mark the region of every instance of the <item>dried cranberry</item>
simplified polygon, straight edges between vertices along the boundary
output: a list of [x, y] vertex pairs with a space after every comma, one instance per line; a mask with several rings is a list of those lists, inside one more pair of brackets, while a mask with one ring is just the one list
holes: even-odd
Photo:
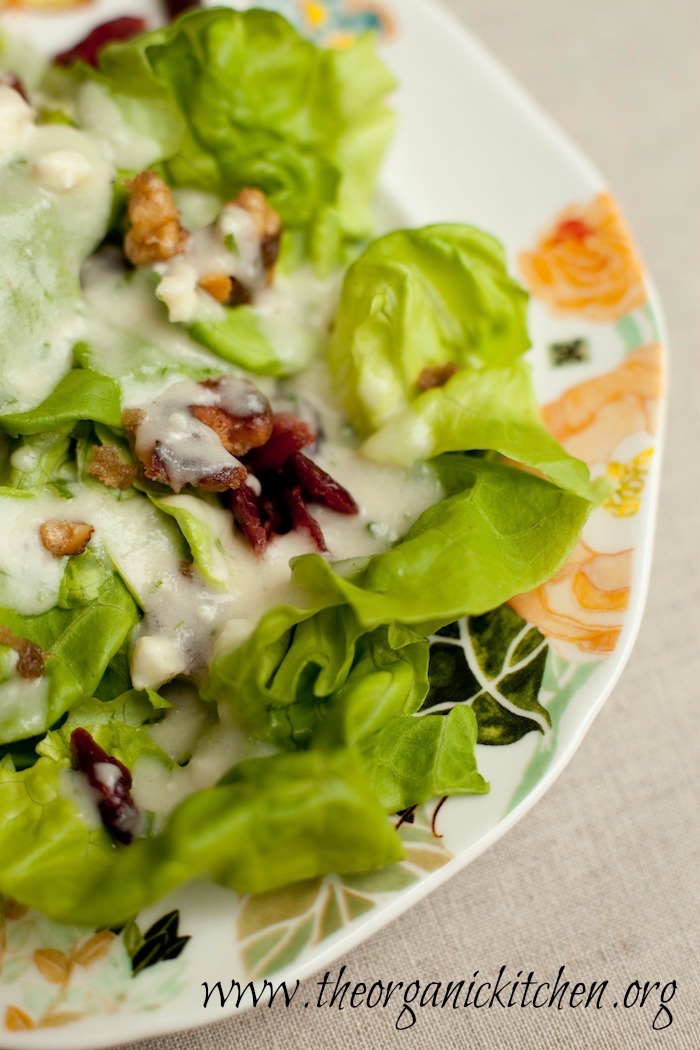
[[326, 553], [328, 550], [323, 533], [319, 524], [309, 511], [304, 500], [301, 488], [297, 486], [293, 486], [285, 490], [284, 497], [286, 505], [289, 510], [294, 528], [307, 528], [318, 550]]
[[68, 66], [75, 62], [80, 60], [93, 67], [97, 68], [101, 50], [108, 44], [128, 40], [143, 32], [147, 29], [147, 23], [142, 17], [124, 16], [103, 23], [94, 28], [87, 36], [72, 47], [56, 55], [53, 63], [60, 66]]
[[262, 553], [268, 547], [269, 535], [261, 520], [260, 508], [257, 496], [250, 486], [243, 484], [238, 489], [232, 490], [229, 494], [229, 504], [235, 518], [256, 554]]
[[314, 443], [317, 435], [311, 426], [288, 413], [280, 413], [273, 416], [273, 428], [271, 436], [265, 445], [251, 451], [243, 460], [249, 471], [258, 477], [263, 474], [281, 469], [290, 457], [302, 449]]
[[71, 735], [70, 742], [74, 768], [86, 774], [90, 784], [100, 797], [98, 807], [103, 824], [119, 842], [128, 845], [138, 833], [141, 825], [141, 816], [131, 796], [132, 778], [130, 771], [117, 759], [109, 755], [94, 740], [85, 728], [76, 728]]
[[289, 460], [289, 467], [300, 485], [304, 495], [310, 501], [319, 503], [339, 513], [349, 515], [356, 515], [359, 511], [358, 505], [348, 491], [337, 482], [326, 472], [314, 462], [301, 453], [297, 453]]

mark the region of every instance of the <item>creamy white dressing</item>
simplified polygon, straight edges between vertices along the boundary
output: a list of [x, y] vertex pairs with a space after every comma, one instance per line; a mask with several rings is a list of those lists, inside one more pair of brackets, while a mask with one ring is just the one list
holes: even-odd
[[20, 677], [14, 677], [0, 684], [0, 742], [14, 740], [18, 734], [25, 738], [42, 732], [46, 725], [48, 709], [49, 683], [46, 676], [31, 680]]
[[106, 154], [114, 166], [128, 170], [143, 170], [160, 158], [162, 150], [160, 145], [149, 137], [138, 133], [125, 121], [120, 108], [114, 101], [108, 89], [92, 81], [88, 81], [79, 89], [76, 105], [77, 122], [94, 136], [101, 144]]
[[23, 615], [34, 615], [48, 611], [56, 605], [67, 558], [54, 556], [42, 544], [39, 528], [47, 520], [79, 520], [71, 514], [72, 507], [49, 492], [41, 495], [28, 498], [0, 497], [0, 518], [3, 530], [3, 540], [0, 546], [0, 606], [12, 608]]
[[20, 412], [41, 403], [71, 366], [73, 346], [85, 333], [78, 277], [79, 264], [103, 236], [109, 214], [113, 170], [93, 138], [66, 125], [35, 125], [33, 111], [16, 91], [0, 84], [0, 219], [4, 236], [0, 256], [0, 409]]
[[190, 410], [190, 406], [211, 406], [217, 403], [215, 392], [190, 380], [184, 380], [172, 385], [154, 400], [131, 408], [136, 408], [143, 415], [135, 433], [135, 451], [144, 463], [155, 448], [167, 474], [171, 488], [178, 494], [186, 484], [196, 486], [202, 480], [232, 469], [241, 469], [241, 463], [225, 449], [215, 431], [195, 417]]
[[342, 284], [342, 273], [337, 271], [324, 278], [319, 277], [311, 266], [303, 266], [292, 274], [278, 274], [273, 284], [263, 289], [256, 298], [254, 309], [263, 333], [275, 349], [282, 361], [297, 370], [306, 368], [316, 359], [326, 343], [337, 308]]
[[[253, 741], [234, 724], [227, 709], [220, 706], [218, 722], [204, 731], [199, 738], [187, 764], [170, 769], [154, 757], [145, 756], [138, 761], [132, 771], [133, 778], [132, 797], [138, 807], [155, 815], [153, 831], [159, 831], [168, 815], [177, 804], [194, 792], [214, 785], [236, 764], [248, 758], [259, 757], [273, 753], [274, 749], [266, 745]], [[170, 731], [169, 722], [178, 722], [178, 709], [167, 712], [163, 721], [149, 730], [151, 737], [166, 751]], [[192, 717], [188, 710], [184, 718]]]
[[36, 114], [34, 110], [22, 97], [17, 91], [0, 83], [0, 164], [20, 154], [33, 129]]
[[186, 370], [208, 370], [219, 372], [227, 366], [221, 360], [190, 337], [184, 328], [169, 322], [167, 312], [155, 297], [152, 272], [144, 268], [130, 274], [125, 271], [121, 252], [103, 250], [86, 262], [81, 275], [84, 298], [87, 306], [85, 339], [88, 345], [88, 360], [92, 367], [116, 379], [122, 389], [124, 405], [136, 404], [161, 392]]
[[156, 288], [156, 296], [167, 306], [171, 322], [213, 321], [225, 319], [224, 308], [210, 295], [198, 286], [203, 278], [214, 275], [224, 275], [237, 279], [255, 298], [267, 282], [263, 263], [260, 243], [254, 221], [246, 210], [234, 204], [228, 204], [221, 210], [216, 222], [192, 230], [183, 252], [167, 262], [155, 264], [152, 268], [161, 278]]

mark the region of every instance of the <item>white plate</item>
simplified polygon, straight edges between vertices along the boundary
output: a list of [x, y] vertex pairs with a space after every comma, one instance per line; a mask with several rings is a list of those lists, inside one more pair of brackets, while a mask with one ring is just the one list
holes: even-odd
[[[592, 516], [575, 559], [553, 582], [514, 605], [544, 633], [541, 639], [513, 618], [499, 644], [503, 674], [490, 679], [477, 659], [483, 620], [438, 643], [434, 668], [460, 668], [467, 690], [514, 702], [545, 671], [538, 698], [551, 715], [552, 729], [530, 732], [508, 747], [478, 747], [479, 766], [492, 785], [489, 796], [448, 799], [431, 827], [436, 805], [423, 807], [402, 824], [409, 859], [386, 872], [353, 880], [331, 877], [252, 901], [207, 884], [190, 885], [138, 917], [156, 958], [176, 932], [190, 937], [177, 959], [156, 962], [135, 974], [125, 937], [62, 927], [12, 905], [1, 913], [0, 1046], [78, 1049], [105, 1046], [219, 1020], [236, 1006], [203, 1008], [201, 983], [275, 975], [275, 980], [304, 978], [326, 966], [458, 871], [505, 832], [540, 798], [568, 762], [615, 683], [627, 659], [640, 622], [650, 562], [658, 484], [664, 379], [658, 304], [642, 274], [632, 241], [599, 175], [471, 37], [437, 7], [425, 0], [387, 0], [381, 4], [331, 0], [313, 7], [326, 15], [315, 23], [316, 34], [327, 38], [375, 24], [382, 29], [384, 57], [401, 83], [395, 102], [401, 124], [382, 178], [382, 199], [394, 223], [417, 225], [435, 221], [468, 221], [495, 234], [506, 245], [512, 266], [531, 290], [532, 361], [538, 396], [553, 432], [570, 450], [619, 483], [615, 496]], [[51, 52], [64, 47], [97, 23], [127, 10], [124, 0], [103, 0], [52, 16], [10, 11], [3, 19]], [[303, 4], [291, 0], [263, 3], [284, 12], [312, 32]], [[177, 911], [166, 933], [148, 929], [164, 915]], [[140, 5], [155, 16], [156, 2]]]

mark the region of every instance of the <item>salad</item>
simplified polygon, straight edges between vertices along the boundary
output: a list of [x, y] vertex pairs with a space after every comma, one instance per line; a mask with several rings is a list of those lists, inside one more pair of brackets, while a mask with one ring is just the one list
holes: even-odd
[[403, 855], [392, 815], [437, 796], [487, 792], [474, 755], [481, 727], [468, 703], [434, 715], [427, 706], [430, 637], [463, 616], [483, 614], [553, 577], [574, 547], [595, 500], [586, 466], [560, 448], [541, 423], [528, 371], [527, 295], [508, 272], [503, 247], [486, 231], [450, 223], [374, 235], [372, 205], [378, 173], [394, 124], [388, 99], [395, 85], [368, 35], [341, 51], [318, 48], [271, 11], [195, 10], [149, 33], [138, 19], [118, 19], [47, 64], [7, 37], [0, 47], [0, 516], [0, 892], [67, 923], [114, 927], [189, 879], [208, 878], [239, 892], [257, 893], [328, 872], [362, 872], [391, 864]]

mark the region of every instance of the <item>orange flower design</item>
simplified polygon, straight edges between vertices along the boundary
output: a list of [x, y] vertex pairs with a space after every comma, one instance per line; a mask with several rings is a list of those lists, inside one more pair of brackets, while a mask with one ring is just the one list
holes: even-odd
[[[615, 649], [629, 602], [633, 552], [629, 546], [629, 535], [624, 520], [631, 514], [619, 514], [619, 501], [611, 499], [593, 515], [607, 515], [605, 533], [613, 538], [606, 551], [598, 551], [582, 539], [567, 563], [555, 577], [530, 594], [516, 596], [510, 603], [516, 612], [539, 629], [562, 655], [574, 662], [606, 656]], [[661, 348], [655, 343], [630, 353], [618, 369], [574, 387], [543, 409], [543, 418], [549, 430], [570, 453], [583, 459], [596, 474], [610, 474], [609, 465], [625, 441], [635, 435], [653, 435], [656, 428], [658, 404], [662, 389]], [[634, 495], [638, 509], [641, 492], [637, 486]], [[614, 550], [616, 537], [621, 545]], [[643, 455], [648, 460], [648, 448]]]
[[641, 265], [630, 233], [610, 194], [601, 194], [586, 206], [574, 205], [562, 212], [552, 228], [545, 232], [534, 249], [521, 254], [519, 264], [526, 284], [533, 296], [545, 302], [557, 313], [574, 313], [590, 321], [601, 322], [618, 320], [647, 301]]

